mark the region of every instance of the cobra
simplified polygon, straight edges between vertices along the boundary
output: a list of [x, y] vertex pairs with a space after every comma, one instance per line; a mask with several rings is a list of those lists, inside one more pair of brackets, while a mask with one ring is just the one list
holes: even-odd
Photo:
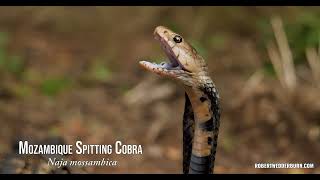
[[208, 74], [208, 68], [206, 62], [198, 53], [182, 36], [163, 26], [159, 26], [155, 28], [154, 35], [155, 39], [159, 41], [162, 48], [166, 54], [170, 62], [163, 62], [159, 64], [146, 61], [140, 61], [139, 64], [148, 71], [155, 73], [161, 76], [170, 78], [181, 84], [185, 91], [185, 108], [183, 116], [183, 173], [188, 174], [206, 174], [213, 173], [216, 152], [218, 141], [218, 137], [220, 122], [220, 108], [219, 95], [214, 83]]

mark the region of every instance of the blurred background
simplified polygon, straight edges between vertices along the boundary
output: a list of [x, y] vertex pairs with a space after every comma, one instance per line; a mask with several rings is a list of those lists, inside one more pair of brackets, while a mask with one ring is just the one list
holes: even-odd
[[[0, 7], [0, 158], [10, 152], [13, 142], [22, 137], [36, 141], [51, 136], [62, 136], [68, 144], [73, 144], [77, 139], [89, 144], [112, 144], [118, 139], [127, 144], [143, 144], [143, 155], [80, 156], [75, 154], [73, 159], [84, 160], [100, 159], [106, 157], [119, 163], [118, 167], [86, 167], [87, 171], [93, 173], [182, 173], [182, 117], [184, 106], [184, 93], [183, 88], [171, 80], [159, 77], [140, 68], [138, 64], [138, 60], [150, 60], [159, 62], [166, 58], [157, 41], [153, 39], [153, 29], [159, 25], [164, 25], [180, 34], [196, 48], [208, 63], [210, 74], [220, 91], [222, 111], [220, 131], [216, 161], [215, 173], [320, 173], [320, 78], [319, 44], [320, 40], [320, 12], [318, 7], [164, 7]], [[254, 163], [315, 163], [316, 169], [254, 169]]]

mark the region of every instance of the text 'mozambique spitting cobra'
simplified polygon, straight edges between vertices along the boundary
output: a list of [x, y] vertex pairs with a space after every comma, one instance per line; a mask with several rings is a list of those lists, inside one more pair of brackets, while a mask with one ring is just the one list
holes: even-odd
[[157, 26], [154, 32], [155, 39], [159, 41], [161, 46], [169, 59], [169, 62], [163, 62], [159, 64], [144, 61], [140, 61], [140, 65], [146, 69], [161, 76], [172, 78], [183, 84], [185, 91], [185, 109], [183, 117], [183, 173], [188, 174], [204, 174], [213, 173], [220, 121], [219, 96], [214, 84], [208, 74], [207, 65], [205, 61], [190, 44], [188, 44], [182, 36], [163, 26]]

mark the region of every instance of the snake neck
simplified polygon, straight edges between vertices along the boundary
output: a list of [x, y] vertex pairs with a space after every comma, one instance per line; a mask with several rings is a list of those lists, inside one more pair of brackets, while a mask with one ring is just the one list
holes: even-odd
[[[190, 102], [189, 104], [192, 108], [194, 119], [192, 137], [192, 148], [189, 159], [186, 161], [190, 162], [188, 170], [188, 173], [204, 174], [213, 173], [215, 157], [217, 145], [218, 136], [220, 120], [219, 95], [212, 81], [210, 81], [199, 87], [186, 87], [185, 90]], [[184, 107], [187, 109], [189, 107]]]

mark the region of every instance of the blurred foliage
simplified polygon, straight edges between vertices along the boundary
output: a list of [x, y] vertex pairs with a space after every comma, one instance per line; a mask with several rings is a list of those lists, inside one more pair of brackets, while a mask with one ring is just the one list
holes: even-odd
[[149, 59], [153, 59], [149, 61], [156, 63], [160, 63], [166, 61], [167, 61], [167, 57], [164, 55], [160, 55], [162, 56], [158, 56], [151, 58], [146, 59], [148, 60]]
[[58, 78], [50, 78], [43, 81], [40, 86], [41, 92], [45, 95], [50, 96], [54, 96], [61, 92], [63, 90], [71, 85], [71, 80], [65, 77], [60, 77]]
[[225, 47], [226, 42], [226, 38], [225, 35], [224, 35], [220, 33], [221, 34], [211, 36], [211, 38], [209, 40], [210, 46], [214, 49], [221, 50], [219, 49], [224, 49]]
[[31, 95], [34, 90], [33, 89], [30, 85], [31, 84], [23, 83], [19, 83], [15, 85], [12, 89], [12, 90], [16, 97], [21, 98], [26, 97]]
[[22, 58], [20, 56], [16, 55], [9, 55], [6, 48], [8, 41], [8, 34], [4, 32], [0, 32], [0, 70], [11, 74], [20, 79], [24, 70], [24, 62]]
[[111, 79], [111, 74], [112, 74], [110, 70], [109, 70], [105, 64], [99, 61], [94, 61], [96, 62], [90, 67], [89, 71], [89, 75], [93, 80], [101, 82], [105, 82]]
[[24, 62], [23, 62], [21, 57], [16, 55], [12, 55], [14, 56], [9, 56], [8, 58], [7, 67], [8, 71], [16, 75], [21, 76], [22, 73], [24, 69]]
[[267, 61], [264, 65], [263, 69], [265, 73], [266, 74], [270, 76], [271, 77], [276, 77], [276, 73], [274, 68], [272, 64], [273, 63], [268, 62]]
[[207, 59], [208, 54], [206, 48], [202, 45], [203, 44], [199, 42], [194, 40], [191, 40], [190, 43], [196, 50], [200, 55], [201, 53], [201, 56], [205, 59]]
[[106, 64], [102, 59], [103, 58], [98, 57], [89, 64], [87, 69], [82, 75], [81, 80], [86, 83], [92, 84], [99, 83], [105, 83], [112, 79], [112, 72], [108, 67]]
[[305, 62], [305, 49], [308, 47], [317, 47], [319, 46], [320, 38], [320, 13], [308, 12], [305, 13], [298, 17], [296, 21], [292, 23], [286, 25], [285, 28], [288, 38], [289, 44], [291, 48], [294, 53], [293, 55], [296, 63], [300, 63]]
[[[305, 52], [306, 48], [310, 47], [314, 47], [318, 48], [320, 41], [320, 13], [312, 11], [306, 11], [300, 15], [294, 20], [289, 22], [284, 20], [283, 22], [285, 31], [292, 54], [295, 65], [307, 63], [306, 58]], [[262, 35], [262, 41], [257, 45], [261, 49], [265, 49], [266, 44], [271, 41], [275, 42], [274, 35], [270, 22], [270, 18], [265, 18], [260, 20], [257, 25]], [[265, 67], [264, 65], [265, 72], [273, 77], [275, 75], [275, 71], [271, 63], [268, 59], [268, 56], [264, 56]]]
[[6, 66], [6, 51], [5, 47], [6, 49], [7, 39], [7, 34], [3, 32], [0, 32], [0, 67], [3, 68], [5, 67], [3, 66]]
[[234, 150], [235, 146], [235, 139], [231, 133], [230, 133], [226, 135], [225, 136], [223, 141], [221, 141], [221, 147], [227, 152], [232, 152]]
[[8, 34], [4, 32], [0, 32], [0, 45], [2, 48], [4, 44], [5, 46], [8, 40]]

